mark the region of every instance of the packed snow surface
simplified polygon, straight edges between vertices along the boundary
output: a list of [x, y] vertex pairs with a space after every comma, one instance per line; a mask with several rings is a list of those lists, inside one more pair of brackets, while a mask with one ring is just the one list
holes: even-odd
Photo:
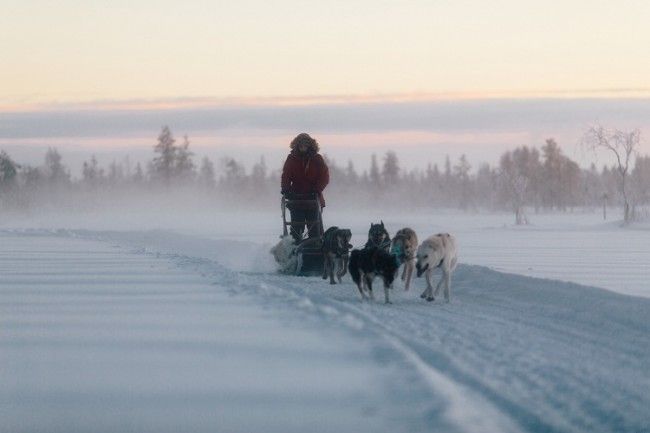
[[[452, 231], [459, 237], [461, 264], [452, 278], [452, 303], [427, 303], [418, 298], [424, 283], [419, 279], [408, 293], [399, 282], [394, 289], [392, 305], [361, 301], [348, 276], [342, 285], [332, 286], [320, 279], [276, 275], [267, 249], [275, 239], [264, 226], [254, 228], [247, 219], [219, 221], [211, 232], [199, 234], [199, 226], [183, 228], [183, 234], [166, 231], [122, 230], [8, 230], [0, 231], [0, 394], [0, 432], [179, 432], [431, 431], [452, 432], [650, 432], [650, 300], [562, 281], [506, 273], [468, 263], [491, 264], [478, 259], [501, 260], [498, 251], [521, 248], [519, 264], [491, 265], [512, 272], [509, 267], [549, 265], [539, 272], [555, 272], [550, 263], [577, 246], [571, 236], [552, 244], [547, 232], [580, 233], [565, 227], [529, 229], [524, 233], [540, 242], [513, 244], [515, 229], [487, 225], [482, 229], [446, 225], [434, 218], [413, 223], [421, 238], [439, 231]], [[628, 238], [615, 245], [609, 259], [631, 257], [630, 248], [647, 259], [647, 247]], [[351, 221], [358, 246], [368, 217]], [[583, 242], [585, 257], [596, 263], [603, 259]], [[493, 233], [482, 243], [469, 237], [472, 231]], [[647, 268], [630, 280], [637, 291], [645, 290], [639, 280]], [[615, 228], [599, 227], [580, 239], [607, 232]], [[403, 221], [384, 218], [394, 232]], [[238, 229], [248, 236], [232, 235]]]

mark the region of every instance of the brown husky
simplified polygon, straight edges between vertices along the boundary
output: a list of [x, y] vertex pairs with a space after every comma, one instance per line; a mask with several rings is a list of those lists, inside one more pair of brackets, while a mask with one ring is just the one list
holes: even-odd
[[418, 240], [415, 231], [410, 228], [403, 228], [397, 232], [392, 241], [391, 252], [396, 258], [399, 264], [404, 264], [404, 266], [401, 278], [405, 283], [405, 290], [409, 291], [410, 284], [415, 266], [415, 258], [418, 245]]

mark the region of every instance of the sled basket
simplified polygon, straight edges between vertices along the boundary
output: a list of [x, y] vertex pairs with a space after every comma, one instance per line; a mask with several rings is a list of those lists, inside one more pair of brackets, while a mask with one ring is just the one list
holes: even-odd
[[[317, 236], [303, 239], [299, 242], [296, 251], [298, 258], [298, 263], [295, 274], [302, 276], [314, 276], [323, 274], [323, 260], [322, 245], [324, 229], [322, 219], [322, 209], [317, 194], [289, 194], [282, 197], [281, 207], [282, 211], [283, 229], [283, 237], [289, 234], [291, 226], [295, 223], [305, 224], [307, 229], [306, 232], [309, 233], [310, 229], [316, 229]], [[316, 219], [304, 221], [288, 221], [287, 209], [316, 209]]]

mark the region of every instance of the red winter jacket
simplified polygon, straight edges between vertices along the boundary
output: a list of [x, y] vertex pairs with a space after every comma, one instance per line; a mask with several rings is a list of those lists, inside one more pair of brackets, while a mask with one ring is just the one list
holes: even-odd
[[284, 165], [281, 178], [281, 188], [283, 192], [303, 194], [308, 193], [317, 193], [322, 207], [325, 207], [325, 201], [322, 193], [329, 182], [329, 171], [327, 166], [321, 155], [312, 151], [301, 155], [298, 151], [292, 150], [288, 156]]

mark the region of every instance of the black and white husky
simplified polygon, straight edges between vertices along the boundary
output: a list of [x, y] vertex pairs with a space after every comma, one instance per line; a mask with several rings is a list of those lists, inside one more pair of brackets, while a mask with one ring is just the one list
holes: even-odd
[[383, 281], [385, 300], [386, 304], [390, 304], [389, 293], [398, 270], [398, 263], [395, 256], [378, 247], [369, 247], [371, 248], [357, 249], [351, 251], [349, 267], [352, 278], [359, 290], [362, 300], [366, 299], [366, 289], [370, 299], [374, 299], [372, 288], [372, 284], [375, 276], [379, 276]]
[[[424, 273], [426, 277], [427, 287], [420, 297], [432, 302], [437, 295], [443, 283], [445, 284], [445, 301], [450, 302], [450, 293], [451, 275], [457, 264], [457, 251], [455, 238], [447, 233], [441, 233], [428, 237], [418, 248], [416, 258], [416, 262], [417, 276], [420, 277]], [[441, 268], [443, 274], [434, 291], [431, 279], [433, 273], [436, 268]]]
[[330, 278], [330, 284], [336, 284], [334, 277], [335, 272], [337, 277], [338, 282], [341, 283], [343, 275], [347, 272], [349, 256], [349, 252], [352, 247], [350, 243], [351, 235], [351, 230], [347, 229], [340, 229], [335, 226], [327, 229], [323, 236], [322, 250], [324, 263], [323, 270], [323, 279]]
[[390, 248], [391, 243], [390, 236], [382, 220], [379, 224], [371, 223], [370, 228], [368, 234], [368, 240], [366, 244], [365, 243], [365, 248], [369, 248], [376, 247], [384, 250], [388, 253]]

